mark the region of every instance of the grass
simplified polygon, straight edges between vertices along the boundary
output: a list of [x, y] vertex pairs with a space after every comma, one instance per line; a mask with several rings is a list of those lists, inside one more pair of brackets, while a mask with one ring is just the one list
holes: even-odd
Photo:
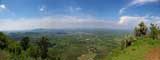
[[111, 55], [106, 58], [105, 60], [148, 60], [145, 58], [145, 54], [150, 50], [153, 48], [158, 47], [160, 47], [160, 40], [154, 40], [147, 38], [139, 38], [139, 39], [132, 44], [132, 45], [127, 48], [123, 50], [120, 50], [120, 48], [115, 49], [111, 54]]
[[92, 52], [88, 52], [90, 53], [82, 55], [77, 59], [80, 60], [93, 60], [95, 58], [96, 54]]

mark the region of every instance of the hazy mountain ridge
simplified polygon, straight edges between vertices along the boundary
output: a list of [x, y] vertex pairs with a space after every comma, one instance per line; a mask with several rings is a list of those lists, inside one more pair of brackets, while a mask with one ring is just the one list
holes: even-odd
[[32, 36], [36, 37], [45, 36], [50, 36], [48, 37], [56, 36], [71, 35], [76, 35], [80, 34], [85, 35], [89, 34], [93, 35], [91, 34], [95, 35], [93, 34], [97, 35], [101, 34], [100, 35], [104, 34], [103, 35], [107, 33], [108, 34], [118, 35], [125, 34], [131, 32], [128, 30], [119, 30], [105, 29], [32, 29], [34, 30], [22, 31], [16, 31], [6, 32], [8, 35], [17, 40], [19, 40], [23, 37], [27, 36], [31, 36], [32, 38]]

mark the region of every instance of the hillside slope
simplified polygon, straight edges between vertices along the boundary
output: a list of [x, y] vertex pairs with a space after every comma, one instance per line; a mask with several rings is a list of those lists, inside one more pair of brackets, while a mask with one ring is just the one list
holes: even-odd
[[[157, 50], [160, 46], [160, 40], [154, 40], [147, 38], [149, 39], [145, 38], [141, 38], [139, 39], [132, 44], [132, 45], [127, 48], [123, 50], [120, 50], [120, 48], [115, 49], [115, 51], [113, 51], [109, 57], [108, 56], [106, 60], [110, 59], [115, 60], [160, 60], [159, 58], [160, 56], [158, 56], [157, 55], [160, 55], [160, 54], [157, 54], [159, 50]], [[157, 56], [158, 57], [154, 57], [156, 56]], [[155, 50], [156, 49], [156, 52]]]

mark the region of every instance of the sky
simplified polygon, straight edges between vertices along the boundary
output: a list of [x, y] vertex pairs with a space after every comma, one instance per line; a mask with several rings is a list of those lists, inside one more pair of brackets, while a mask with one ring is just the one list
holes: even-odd
[[139, 23], [142, 21], [143, 21], [149, 26], [150, 23], [160, 24], [160, 0], [0, 0], [0, 30], [6, 31], [11, 30], [27, 30], [41, 28], [52, 29], [56, 29], [75, 28], [95, 28], [124, 29], [133, 29]]

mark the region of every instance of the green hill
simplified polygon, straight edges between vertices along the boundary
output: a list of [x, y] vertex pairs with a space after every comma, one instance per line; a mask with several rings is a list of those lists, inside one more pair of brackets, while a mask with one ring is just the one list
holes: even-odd
[[146, 54], [151, 50], [155, 48], [160, 47], [160, 40], [155, 40], [148, 38], [138, 38], [137, 41], [136, 41], [130, 46], [123, 50], [122, 50], [119, 48], [116, 49], [112, 52], [110, 56], [105, 59], [108, 60], [108, 59], [111, 60], [111, 59], [114, 60], [148, 60], [148, 58], [146, 58]]

